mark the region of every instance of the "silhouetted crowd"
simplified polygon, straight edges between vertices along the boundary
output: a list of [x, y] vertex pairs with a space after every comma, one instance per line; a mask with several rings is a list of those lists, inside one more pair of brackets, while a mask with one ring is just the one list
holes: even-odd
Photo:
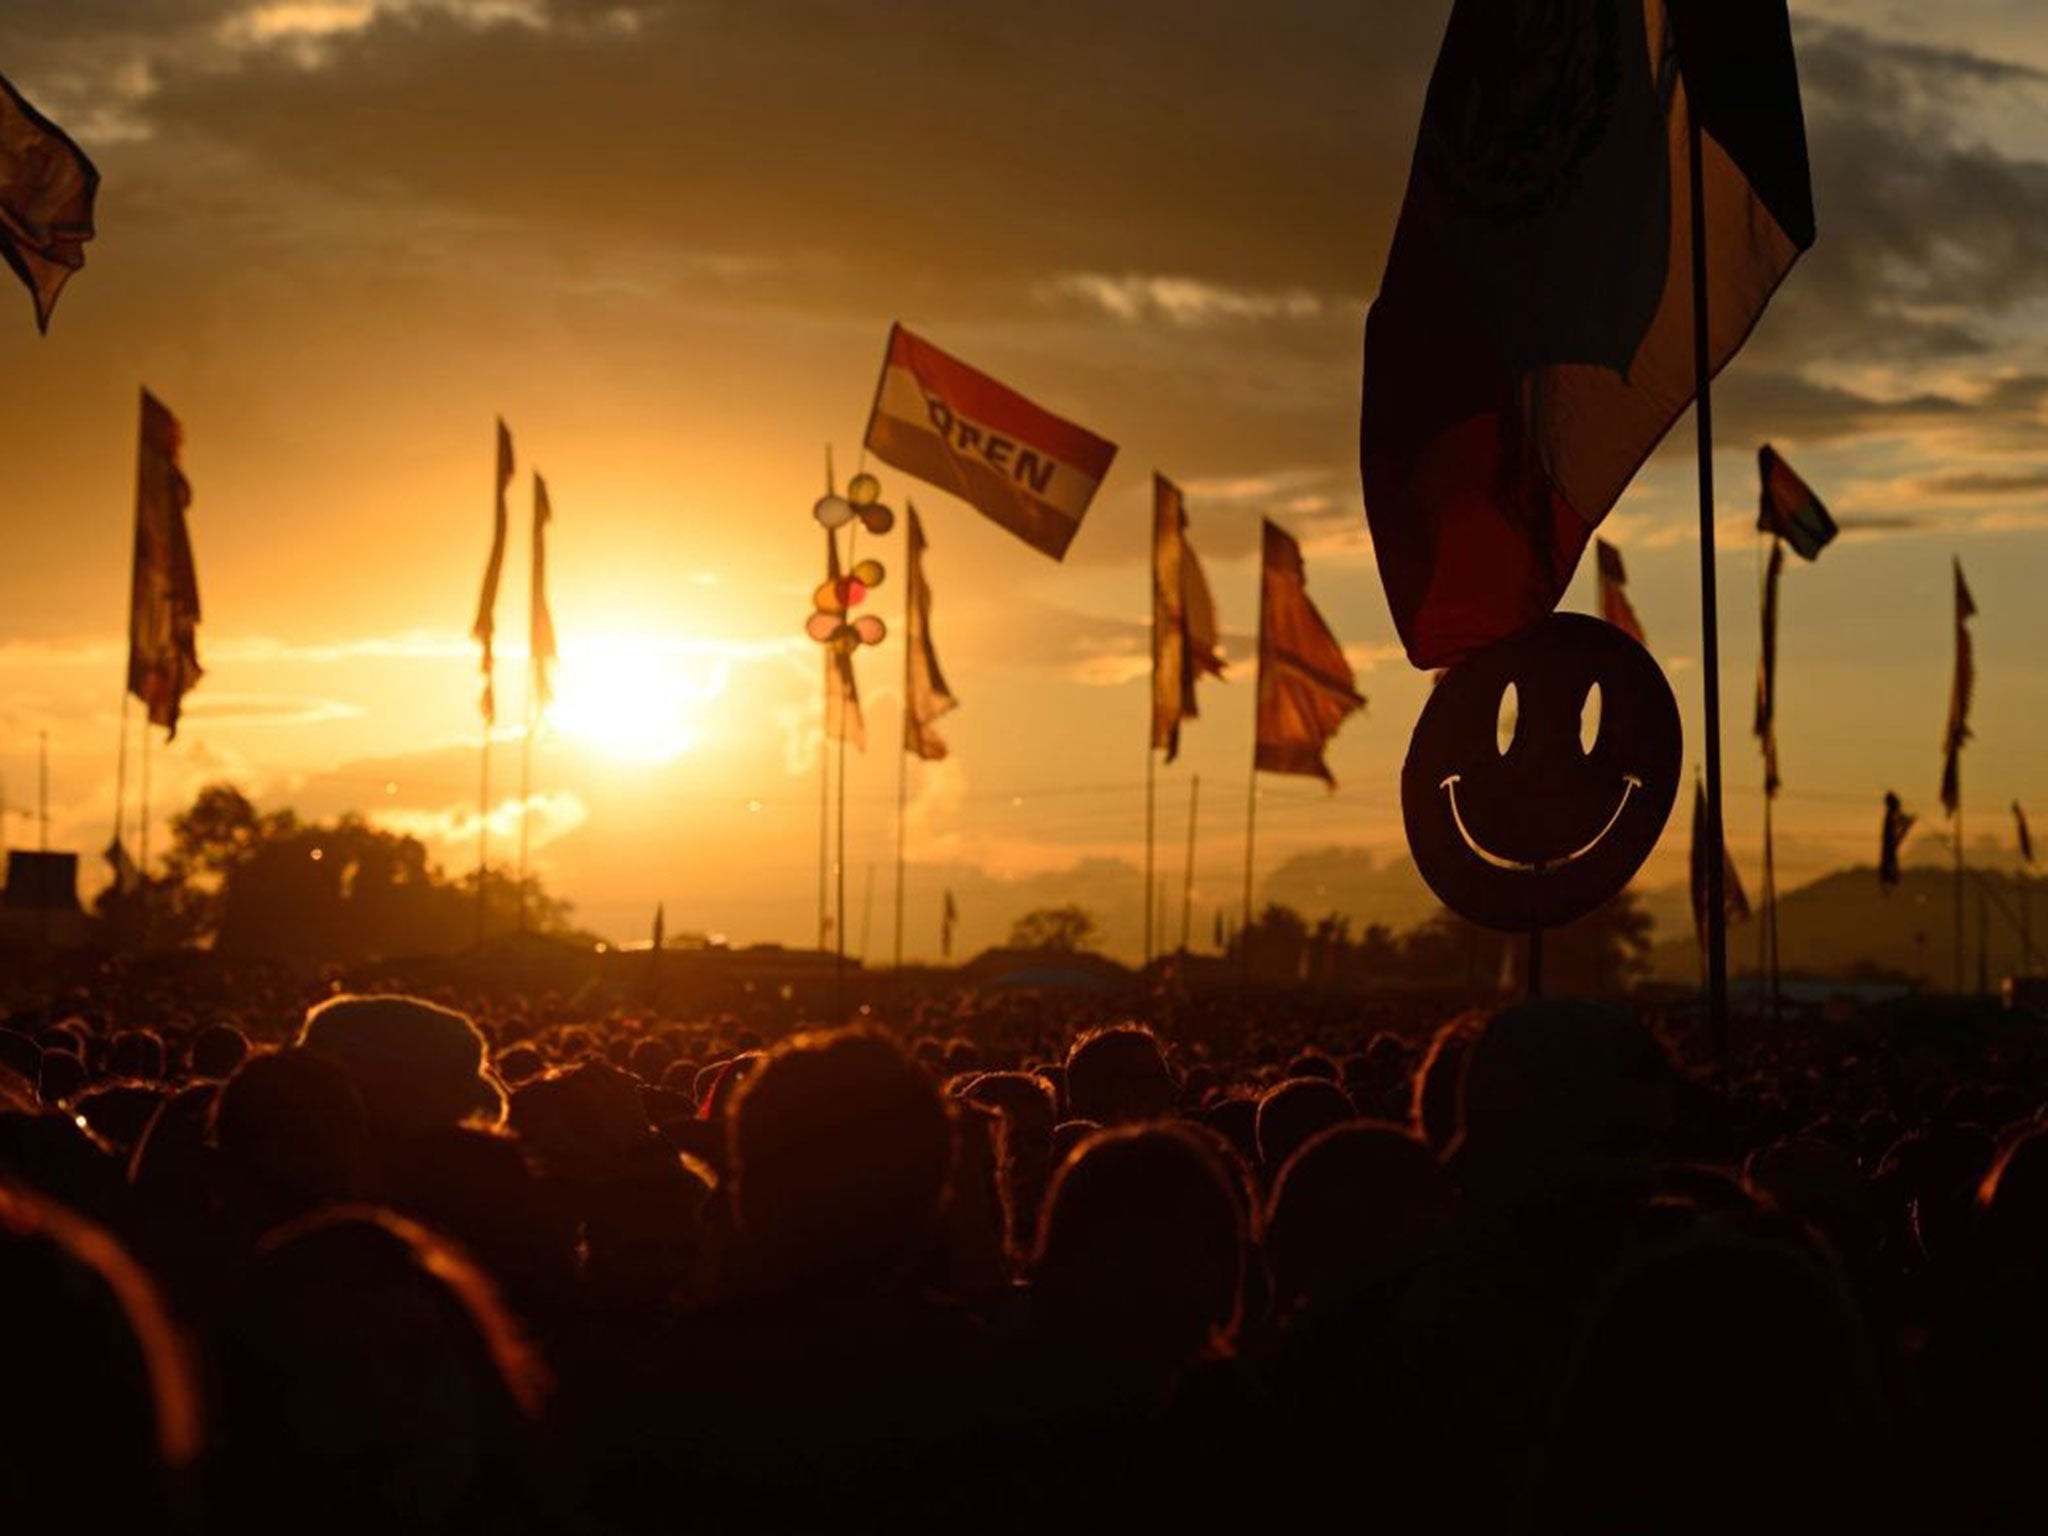
[[1684, 1069], [1653, 1027], [1617, 1008], [1557, 1000], [1462, 1016], [1411, 1037], [1329, 1022], [1183, 1031], [1126, 1024], [1080, 1029], [1051, 1009], [918, 1005], [897, 1022], [770, 1036], [741, 1019], [556, 1021], [393, 996], [334, 996], [288, 1024], [167, 1009], [147, 1027], [96, 1012], [89, 997], [9, 1017], [0, 1044], [0, 1527], [27, 1532], [1037, 1531], [2021, 1532], [2048, 1526], [2048, 1058], [2040, 1022], [1906, 1014], [1783, 1031], [1721, 1070]]

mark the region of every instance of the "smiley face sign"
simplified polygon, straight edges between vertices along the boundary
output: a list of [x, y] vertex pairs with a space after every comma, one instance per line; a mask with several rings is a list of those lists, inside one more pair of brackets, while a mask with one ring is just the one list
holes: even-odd
[[1680, 718], [1669, 684], [1650, 654], [1614, 626], [1586, 615], [1559, 613], [1468, 658], [1442, 677], [1419, 718], [1402, 773], [1402, 799], [1407, 838], [1420, 873], [1443, 903], [1474, 922], [1504, 931], [1534, 931], [1568, 925], [1618, 893], [1644, 862], [1664, 828], [1675, 799], [1683, 754]]

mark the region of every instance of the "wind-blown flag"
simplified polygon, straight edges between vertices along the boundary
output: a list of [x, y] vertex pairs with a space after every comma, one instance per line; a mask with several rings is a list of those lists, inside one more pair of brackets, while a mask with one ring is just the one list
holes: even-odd
[[1769, 444], [1758, 450], [1761, 487], [1758, 529], [1790, 543], [1797, 554], [1809, 562], [1816, 559], [1823, 548], [1835, 538], [1839, 529], [1828, 511], [1808, 485], [1791, 469]]
[[112, 872], [112, 886], [120, 897], [131, 897], [143, 886], [143, 874], [120, 839], [116, 838], [108, 846], [103, 855]]
[[1761, 638], [1753, 728], [1765, 760], [1765, 791], [1767, 796], [1776, 796], [1781, 786], [1775, 723], [1775, 685], [1777, 658], [1779, 596], [1784, 563], [1782, 543], [1774, 543], [1765, 573], [1761, 614]]
[[1954, 669], [1950, 707], [1944, 738], [1944, 770], [1941, 793], [1942, 805], [1952, 817], [1960, 806], [1960, 756], [1963, 746], [1970, 740], [1969, 713], [1975, 686], [1974, 652], [1968, 622], [1978, 612], [1957, 558], [1954, 562]]
[[533, 710], [536, 716], [547, 709], [553, 699], [551, 670], [558, 658], [556, 637], [546, 593], [546, 529], [552, 518], [550, 499], [543, 479], [536, 471], [533, 484], [532, 564], [530, 602], [530, 637], [529, 646], [533, 692]]
[[[1710, 906], [1709, 872], [1714, 855], [1708, 831], [1707, 805], [1704, 783], [1697, 781], [1692, 827], [1690, 861], [1692, 913], [1699, 942], [1705, 947]], [[1751, 908], [1736, 867], [1724, 844], [1720, 850], [1722, 873], [1724, 914], [1729, 924], [1745, 921], [1751, 916]]]
[[1155, 473], [1155, 511], [1153, 544], [1152, 685], [1152, 747], [1164, 750], [1169, 764], [1177, 757], [1181, 721], [1198, 717], [1196, 683], [1201, 675], [1222, 677], [1225, 665], [1219, 651], [1220, 633], [1213, 598], [1198, 558], [1187, 538], [1187, 520], [1181, 490], [1170, 481]]
[[1881, 833], [1879, 877], [1881, 887], [1887, 890], [1897, 887], [1900, 882], [1900, 851], [1916, 820], [1913, 815], [1905, 811], [1896, 793], [1887, 791]]
[[482, 688], [479, 707], [486, 727], [496, 724], [494, 657], [495, 611], [506, 546], [508, 519], [506, 496], [515, 471], [512, 438], [501, 417], [496, 426], [496, 466], [493, 537], [472, 634], [481, 646]]
[[945, 893], [943, 906], [941, 939], [942, 947], [942, 957], [949, 958], [952, 952], [954, 934], [958, 919], [958, 910], [953, 893], [949, 888]]
[[94, 237], [94, 206], [100, 175], [90, 160], [64, 132], [29, 104], [5, 78], [0, 76], [0, 255], [21, 279], [33, 298], [39, 329], [45, 333], [62, 287], [84, 263], [83, 244]]
[[1316, 777], [1336, 787], [1323, 757], [1327, 744], [1350, 714], [1366, 707], [1342, 648], [1306, 592], [1304, 564], [1298, 543], [1270, 519], [1264, 523], [1254, 769], [1265, 772]]
[[203, 676], [196, 652], [196, 631], [201, 611], [187, 518], [192, 493], [180, 465], [183, 430], [171, 412], [145, 389], [141, 396], [135, 531], [132, 568], [128, 691], [147, 706], [149, 723], [165, 727], [174, 741], [183, 698]]
[[1601, 614], [1604, 620], [1628, 635], [1639, 645], [1647, 645], [1643, 627], [1626, 593], [1627, 576], [1622, 556], [1618, 548], [1604, 540], [1595, 540]]
[[[853, 648], [835, 641], [826, 645], [826, 690], [824, 728], [826, 740], [850, 742], [856, 749], [865, 751], [865, 731], [853, 661]], [[835, 534], [828, 528], [825, 532], [828, 556], [827, 580], [835, 584], [843, 578]]]
[[866, 433], [865, 446], [885, 462], [956, 495], [1037, 550], [1062, 559], [1116, 453], [1116, 446], [1041, 407], [897, 325], [892, 327]]
[[959, 706], [945, 680], [930, 633], [931, 590], [923, 566], [928, 546], [915, 505], [906, 504], [908, 522], [905, 642], [906, 648], [906, 679], [903, 751], [925, 761], [941, 761], [949, 754], [947, 745], [934, 728], [936, 720]]
[[1457, 0], [1427, 97], [1406, 201], [1365, 337], [1360, 452], [1364, 497], [1383, 584], [1410, 661], [1422, 669], [1445, 665], [1550, 613], [1566, 589], [1589, 536], [1696, 394], [1688, 121], [1700, 122], [1707, 231], [1708, 364], [1716, 373], [1731, 360], [1815, 231], [1802, 111], [1784, 0]]
[[2035, 856], [2028, 819], [2019, 801], [2015, 800], [2011, 806], [2015, 820], [2016, 838], [2020, 859], [2023, 864], [2030, 866], [2035, 862]]

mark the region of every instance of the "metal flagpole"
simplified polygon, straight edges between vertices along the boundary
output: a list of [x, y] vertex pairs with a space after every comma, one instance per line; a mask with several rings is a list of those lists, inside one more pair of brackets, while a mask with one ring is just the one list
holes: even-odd
[[1144, 936], [1142, 950], [1144, 963], [1148, 968], [1153, 957], [1155, 868], [1155, 789], [1156, 753], [1151, 746], [1148, 721], [1148, 743], [1146, 751], [1145, 800], [1145, 855], [1143, 912]]
[[521, 807], [517, 886], [518, 931], [523, 934], [527, 931], [528, 921], [527, 889], [531, 812], [531, 780], [532, 742], [535, 726], [534, 662], [530, 661], [525, 712], [525, 724], [521, 757], [520, 802]]
[[1965, 890], [1966, 871], [1963, 840], [1962, 803], [1960, 788], [1960, 768], [1958, 764], [1956, 776], [1957, 784], [1957, 802], [1952, 818], [1952, 835], [1955, 871], [1954, 884], [1954, 990], [1959, 996], [1965, 991], [1966, 977]]
[[828, 948], [829, 930], [830, 811], [831, 797], [831, 746], [828, 734], [833, 659], [827, 646], [823, 652], [821, 731], [819, 749], [820, 782], [817, 933], [817, 948], [821, 952]]
[[[836, 746], [837, 784], [834, 926], [835, 950], [835, 1025], [845, 1021], [844, 993], [846, 960], [845, 840], [846, 836], [846, 711], [848, 701], [842, 701], [842, 718]], [[858, 521], [849, 526], [848, 550], [844, 569], [851, 571], [856, 550]], [[837, 538], [828, 530], [828, 538]]]
[[1191, 781], [1186, 861], [1184, 867], [1182, 918], [1180, 937], [1180, 951], [1184, 956], [1190, 950], [1192, 900], [1196, 854], [1196, 840], [1200, 782], [1199, 774], [1194, 774]]
[[902, 634], [904, 658], [902, 700], [903, 728], [900, 734], [896, 818], [893, 968], [900, 973], [904, 962], [907, 800], [911, 737], [913, 650], [911, 639], [911, 592], [907, 567], [904, 588], [904, 615]]
[[1257, 770], [1255, 765], [1250, 775], [1247, 804], [1246, 847], [1243, 892], [1243, 920], [1239, 936], [1241, 978], [1248, 989], [1251, 978], [1250, 959], [1250, 946], [1254, 881], [1255, 831], [1257, 796]]
[[132, 695], [124, 686], [120, 715], [117, 757], [116, 812], [114, 828], [114, 840], [117, 848], [125, 849], [125, 791], [127, 760], [127, 735]]
[[865, 868], [862, 916], [863, 922], [860, 949], [860, 954], [864, 961], [870, 953], [872, 914], [873, 916], [874, 864], [870, 859]]
[[483, 727], [481, 746], [477, 873], [476, 939], [480, 946], [486, 935], [487, 910], [486, 886], [490, 776], [491, 723], [487, 720]]
[[1696, 106], [1687, 100], [1696, 399], [1697, 459], [1699, 491], [1702, 633], [1708, 858], [1707, 862], [1708, 1000], [1715, 1051], [1722, 1062], [1728, 1059], [1727, 961], [1721, 766], [1720, 682], [1715, 552], [1711, 345], [1707, 280], [1707, 240], [1702, 131]]

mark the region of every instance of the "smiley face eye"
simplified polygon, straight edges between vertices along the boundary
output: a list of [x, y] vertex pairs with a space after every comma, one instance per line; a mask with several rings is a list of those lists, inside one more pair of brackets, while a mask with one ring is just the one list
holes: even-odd
[[1598, 743], [1602, 721], [1603, 694], [1600, 684], [1596, 681], [1590, 687], [1581, 710], [1579, 735], [1583, 754], [1590, 756]]
[[1496, 742], [1498, 754], [1505, 756], [1513, 744], [1518, 726], [1519, 706], [1518, 692], [1514, 682], [1509, 682], [1504, 688], [1499, 707], [1496, 725]]

